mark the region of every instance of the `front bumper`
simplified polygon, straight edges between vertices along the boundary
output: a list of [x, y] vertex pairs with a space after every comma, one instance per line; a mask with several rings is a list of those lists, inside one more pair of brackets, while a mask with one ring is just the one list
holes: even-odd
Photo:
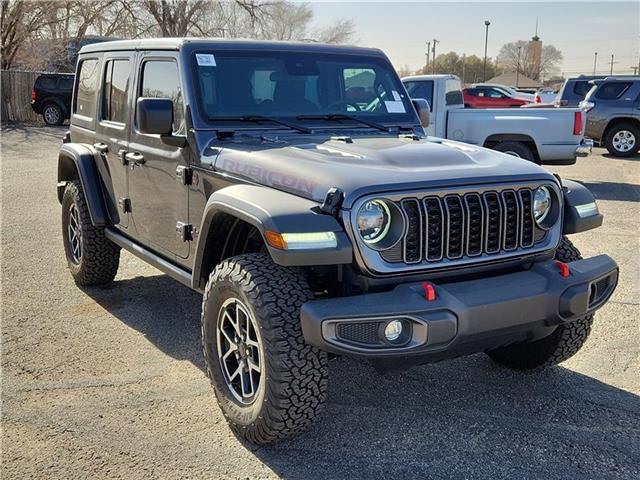
[[593, 140], [589, 139], [583, 139], [580, 145], [576, 148], [575, 153], [576, 157], [585, 157], [591, 154], [593, 149], [594, 144]]
[[[372, 358], [387, 358], [407, 356], [420, 356], [426, 362], [478, 352], [512, 343], [530, 341], [548, 335], [560, 324], [574, 320], [601, 307], [610, 297], [617, 285], [618, 267], [614, 260], [605, 255], [568, 263], [570, 274], [566, 277], [562, 276], [558, 265], [552, 260], [536, 264], [529, 270], [484, 279], [434, 285], [435, 299], [428, 301], [424, 294], [429, 287], [422, 283], [403, 284], [388, 292], [367, 294], [349, 297], [310, 301], [303, 305], [301, 312], [302, 331], [307, 342], [329, 352]], [[384, 338], [384, 329], [388, 322], [395, 319], [400, 320], [404, 327], [400, 345], [391, 343]]]

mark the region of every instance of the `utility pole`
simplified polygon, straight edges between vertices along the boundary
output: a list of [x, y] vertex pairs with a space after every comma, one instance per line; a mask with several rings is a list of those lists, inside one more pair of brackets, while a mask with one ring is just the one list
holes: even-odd
[[466, 57], [464, 53], [462, 55], [462, 77], [461, 82], [464, 87], [465, 81], [465, 71]]
[[433, 39], [432, 56], [433, 73], [435, 74], [436, 72], [436, 62], [435, 64], [436, 56], [436, 47], [437, 43], [440, 43], [439, 40], [435, 39]]
[[490, 25], [490, 21], [486, 20], [485, 21], [484, 23], [486, 28], [485, 41], [484, 55], [483, 72], [483, 82], [486, 82], [486, 72], [487, 54], [488, 34], [488, 30]]
[[596, 52], [594, 52], [594, 59], [593, 76], [597, 75], [596, 74], [597, 56], [599, 54]]
[[429, 64], [430, 56], [431, 42], [429, 41], [425, 43], [427, 47], [426, 52], [426, 61], [424, 74], [428, 73]]
[[611, 56], [610, 67], [610, 75], [613, 75], [613, 64], [618, 62], [614, 62], [614, 55], [612, 52]]
[[640, 67], [636, 66], [633, 66], [629, 67], [633, 70], [633, 74], [634, 76], [637, 75], [638, 69]]

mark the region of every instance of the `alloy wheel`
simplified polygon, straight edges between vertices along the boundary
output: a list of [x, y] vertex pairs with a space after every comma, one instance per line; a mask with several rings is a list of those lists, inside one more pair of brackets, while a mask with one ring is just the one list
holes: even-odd
[[242, 404], [249, 405], [255, 401], [262, 387], [263, 370], [265, 366], [261, 337], [255, 320], [245, 305], [236, 298], [230, 298], [224, 302], [219, 312], [216, 332], [218, 357], [226, 385], [236, 400]]
[[68, 228], [68, 235], [69, 251], [71, 256], [71, 260], [76, 264], [80, 263], [82, 256], [82, 233], [79, 210], [75, 204], [72, 204], [69, 209]]
[[620, 130], [613, 135], [612, 144], [615, 149], [616, 150], [622, 153], [626, 153], [630, 151], [635, 148], [636, 143], [636, 139], [634, 134], [627, 130]]
[[49, 124], [56, 124], [59, 122], [60, 118], [60, 113], [58, 109], [53, 106], [49, 106], [44, 110], [43, 114], [45, 121]]

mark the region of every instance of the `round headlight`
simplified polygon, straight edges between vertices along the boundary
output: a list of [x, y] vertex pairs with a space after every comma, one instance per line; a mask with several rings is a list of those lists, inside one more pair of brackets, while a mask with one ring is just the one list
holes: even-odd
[[360, 209], [357, 216], [357, 225], [359, 233], [365, 242], [371, 244], [378, 242], [385, 237], [389, 230], [391, 214], [386, 203], [380, 200], [369, 200]]
[[547, 187], [542, 186], [536, 189], [534, 193], [533, 211], [536, 222], [539, 225], [544, 221], [551, 209], [552, 203], [551, 195]]

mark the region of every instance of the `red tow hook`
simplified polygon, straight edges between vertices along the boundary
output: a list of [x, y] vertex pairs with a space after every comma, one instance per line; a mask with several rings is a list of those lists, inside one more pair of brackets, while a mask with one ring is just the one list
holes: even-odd
[[570, 276], [570, 271], [569, 266], [568, 264], [558, 260], [556, 260], [555, 263], [558, 268], [559, 268], [560, 274], [563, 278], [566, 278]]
[[429, 282], [423, 282], [422, 285], [425, 295], [425, 299], [429, 302], [433, 301], [436, 299], [436, 295], [434, 286]]

